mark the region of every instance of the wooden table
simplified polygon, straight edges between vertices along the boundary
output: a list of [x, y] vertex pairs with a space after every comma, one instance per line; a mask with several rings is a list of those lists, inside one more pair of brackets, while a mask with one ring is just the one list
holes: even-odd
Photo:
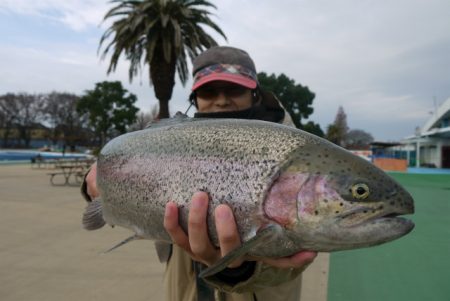
[[[60, 164], [54, 169], [57, 171], [49, 173], [50, 177], [50, 183], [53, 185], [70, 185], [70, 178], [73, 177], [74, 179], [74, 184], [81, 184], [81, 183], [86, 172], [87, 172], [88, 166], [81, 165], [77, 164]], [[54, 177], [60, 175], [64, 178], [64, 180], [63, 184], [58, 184], [54, 182]]]

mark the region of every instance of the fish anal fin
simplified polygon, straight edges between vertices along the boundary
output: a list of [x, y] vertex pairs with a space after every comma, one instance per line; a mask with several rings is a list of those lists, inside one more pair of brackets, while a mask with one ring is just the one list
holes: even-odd
[[89, 230], [95, 230], [100, 228], [104, 226], [105, 224], [102, 213], [102, 205], [101, 200], [100, 198], [96, 198], [91, 203], [90, 201], [86, 208], [82, 218], [82, 222], [84, 229]]
[[140, 239], [142, 238], [136, 234], [133, 235], [127, 238], [115, 245], [111, 248], [101, 253], [105, 254], [110, 252], [128, 243], [129, 242]]
[[244, 243], [239, 247], [235, 249], [226, 255], [213, 265], [202, 271], [199, 276], [203, 278], [216, 274], [223, 270], [235, 260], [240, 257], [246, 255], [251, 250], [263, 246], [267, 241], [272, 239], [277, 236], [280, 232], [281, 226], [277, 224], [271, 224], [261, 230], [253, 237]]

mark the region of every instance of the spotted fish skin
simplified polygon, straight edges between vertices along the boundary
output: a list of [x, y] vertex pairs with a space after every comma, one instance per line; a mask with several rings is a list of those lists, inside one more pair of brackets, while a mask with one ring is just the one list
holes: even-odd
[[[225, 203], [231, 206], [238, 221], [241, 236], [244, 240], [255, 234], [254, 220], [262, 218], [261, 206], [267, 190], [278, 175], [292, 150], [312, 141], [310, 136], [299, 138], [291, 128], [266, 122], [251, 122], [236, 120], [223, 121], [219, 120], [197, 121], [185, 121], [177, 124], [155, 127], [121, 136], [113, 140], [104, 147], [99, 157], [97, 170], [99, 186], [104, 204], [103, 213], [106, 221], [126, 226], [147, 237], [169, 240], [163, 228], [163, 214], [166, 203], [170, 200], [176, 202], [180, 208], [181, 225], [186, 229], [188, 209], [193, 193], [200, 190], [207, 191], [211, 197], [210, 212], [219, 204]], [[216, 241], [213, 218], [209, 222], [211, 238]], [[140, 229], [134, 229], [132, 224], [138, 224]], [[119, 208], [123, 211], [121, 215], [116, 213]]]
[[[351, 211], [380, 202], [390, 204], [392, 213], [405, 214], [413, 212], [412, 199], [407, 192], [384, 173], [372, 165], [325, 140], [297, 129], [262, 121], [216, 119], [212, 120], [184, 119], [153, 126], [147, 129], [123, 135], [112, 140], [101, 151], [97, 165], [97, 181], [101, 194], [103, 219], [109, 224], [129, 228], [142, 238], [171, 242], [163, 226], [165, 206], [168, 201], [177, 202], [180, 212], [180, 224], [186, 231], [189, 205], [193, 193], [200, 190], [208, 192], [210, 199], [208, 222], [209, 235], [213, 243], [218, 244], [212, 211], [220, 204], [227, 204], [232, 208], [241, 238], [245, 242], [256, 236], [261, 229], [276, 224], [281, 230], [261, 248], [249, 250], [250, 255], [275, 257], [286, 256], [304, 249], [323, 251], [331, 251], [369, 246], [389, 241], [405, 234], [412, 229], [411, 222], [407, 225], [391, 223], [391, 227], [402, 228], [389, 235], [379, 233], [380, 239], [366, 238], [361, 226], [351, 229], [354, 224], [364, 222], [364, 215], [357, 212], [351, 215]], [[374, 188], [370, 199], [363, 204], [348, 197], [347, 185], [354, 185], [355, 179], [369, 184]], [[372, 235], [385, 230], [385, 226], [368, 231]], [[396, 190], [395, 200], [384, 196]], [[351, 222], [344, 224], [345, 214], [349, 214]], [[356, 243], [348, 243], [349, 238], [356, 237]]]

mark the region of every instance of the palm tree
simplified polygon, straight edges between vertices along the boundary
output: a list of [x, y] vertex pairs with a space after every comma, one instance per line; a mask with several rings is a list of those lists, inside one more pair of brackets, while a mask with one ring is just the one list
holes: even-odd
[[130, 82], [140, 71], [142, 65], [149, 65], [150, 83], [154, 86], [155, 95], [159, 102], [159, 118], [169, 117], [169, 110], [168, 103], [172, 95], [176, 71], [184, 86], [189, 75], [187, 64], [187, 55], [191, 60], [200, 52], [217, 44], [213, 38], [204, 30], [203, 26], [212, 28], [226, 39], [225, 33], [209, 18], [210, 12], [206, 8], [215, 6], [207, 1], [203, 0], [112, 0], [119, 4], [107, 12], [103, 20], [120, 17], [106, 30], [100, 41], [99, 50], [108, 38], [113, 37], [104, 49], [101, 58], [105, 58], [110, 50], [112, 53], [107, 74], [115, 70], [120, 56], [124, 54], [126, 59], [130, 61], [129, 74]]

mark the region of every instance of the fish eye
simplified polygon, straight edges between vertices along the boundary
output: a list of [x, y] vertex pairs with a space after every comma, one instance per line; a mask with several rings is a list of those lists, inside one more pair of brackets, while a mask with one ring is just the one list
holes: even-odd
[[359, 199], [364, 199], [368, 197], [370, 193], [369, 187], [366, 184], [362, 183], [358, 183], [360, 184], [356, 184], [351, 187], [351, 191], [354, 198]]

